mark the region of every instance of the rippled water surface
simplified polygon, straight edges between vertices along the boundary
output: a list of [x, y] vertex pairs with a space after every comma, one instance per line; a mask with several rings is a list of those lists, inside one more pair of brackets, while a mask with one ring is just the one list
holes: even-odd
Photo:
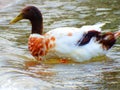
[[120, 41], [118, 40], [115, 45], [107, 54], [107, 56], [101, 57], [96, 58], [87, 62], [78, 63], [62, 64], [38, 64], [30, 54], [27, 48], [27, 41], [31, 31], [30, 32], [31, 27], [29, 22], [25, 20], [20, 21], [20, 22], [13, 25], [9, 25], [9, 21], [15, 17], [23, 7], [30, 5], [34, 5], [38, 7], [41, 11], [43, 15], [44, 19], [44, 33], [54, 28], [65, 26], [80, 27], [83, 25], [90, 25], [103, 22], [101, 23], [108, 22], [103, 28], [104, 31], [115, 31], [120, 30], [120, 1], [118, 0], [62, 0], [0, 0], [0, 90], [120, 90], [120, 45]]

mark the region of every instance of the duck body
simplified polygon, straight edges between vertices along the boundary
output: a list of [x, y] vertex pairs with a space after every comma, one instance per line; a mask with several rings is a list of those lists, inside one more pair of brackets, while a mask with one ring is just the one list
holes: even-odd
[[[84, 39], [84, 34], [88, 33], [88, 31], [92, 31], [96, 29], [97, 33], [98, 32], [101, 30], [99, 26], [98, 28], [99, 25], [94, 25], [92, 26], [85, 26], [81, 28], [68, 27], [64, 27], [55, 29], [48, 32], [43, 35], [37, 34], [31, 34], [29, 38], [29, 49], [32, 55], [38, 60], [45, 56], [46, 57], [53, 56], [49, 58], [51, 58], [56, 57], [66, 59], [70, 59], [74, 60], [78, 62], [80, 62], [91, 59], [93, 57], [105, 54], [106, 52], [107, 51], [103, 49], [101, 44], [97, 42], [95, 37], [91, 37], [91, 40], [87, 43], [84, 45], [80, 45], [79, 39], [80, 41], [83, 37]], [[35, 38], [34, 39], [34, 40], [31, 39]], [[41, 47], [39, 46], [42, 45]]]
[[80, 28], [68, 27], [63, 27], [51, 30], [48, 32], [44, 34], [43, 33], [43, 20], [41, 12], [35, 7], [33, 6], [29, 6], [25, 8], [24, 8], [18, 16], [9, 23], [13, 24], [22, 19], [27, 19], [31, 22], [32, 26], [31, 34], [28, 41], [28, 46], [29, 50], [34, 57], [38, 60], [43, 60], [44, 57], [48, 57], [51, 56], [50, 58], [56, 57], [66, 59], [71, 59], [75, 61], [80, 62], [91, 59], [93, 57], [95, 57], [101, 55], [106, 54], [107, 51], [115, 44], [116, 40], [120, 35], [120, 31], [114, 33], [112, 32], [102, 33], [101, 28], [104, 24], [100, 24], [84, 26]]

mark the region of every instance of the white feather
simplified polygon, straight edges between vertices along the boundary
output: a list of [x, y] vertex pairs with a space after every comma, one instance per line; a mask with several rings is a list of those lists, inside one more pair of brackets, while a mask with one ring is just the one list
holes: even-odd
[[[76, 45], [77, 43], [82, 37], [84, 33], [89, 31], [90, 30], [102, 31], [101, 30], [100, 26], [101, 27], [105, 24], [95, 24], [97, 25], [89, 26], [91, 25], [81, 27], [81, 28], [68, 27], [58, 28], [51, 31], [46, 34], [48, 34], [55, 37], [56, 39], [55, 43], [56, 45], [54, 49], [56, 55], [60, 57], [60, 58], [64, 57], [62, 58], [70, 58], [80, 62], [86, 60], [87, 60], [93, 57], [104, 54], [107, 52], [102, 49], [102, 45], [96, 42], [95, 39], [96, 38], [92, 38], [88, 44], [82, 46], [78, 46]], [[68, 36], [69, 31], [71, 34], [72, 32], [72, 36]]]

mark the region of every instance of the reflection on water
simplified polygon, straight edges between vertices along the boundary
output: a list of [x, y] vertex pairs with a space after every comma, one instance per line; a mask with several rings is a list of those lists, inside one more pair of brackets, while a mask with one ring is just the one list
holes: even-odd
[[84, 63], [57, 64], [54, 63], [50, 64], [41, 64], [35, 61], [33, 57], [29, 54], [27, 47], [27, 41], [30, 33], [30, 29], [31, 27], [29, 22], [25, 20], [22, 21], [13, 25], [9, 25], [9, 21], [15, 16], [17, 15], [22, 8], [28, 5], [34, 5], [41, 9], [44, 19], [44, 28], [45, 28], [44, 32], [46, 32], [54, 28], [65, 26], [81, 27], [82, 25], [99, 23], [100, 22], [107, 22], [107, 23], [103, 28], [104, 31], [116, 31], [120, 29], [120, 4], [119, 0], [70, 0], [66, 1], [62, 0], [53, 0], [49, 1], [45, 0], [14, 0], [14, 3], [9, 0], [3, 0], [5, 1], [0, 0], [0, 8], [1, 6], [0, 13], [0, 77], [0, 90], [119, 90], [120, 86], [120, 50], [120, 44], [119, 46], [120, 41], [118, 40], [114, 47], [109, 52], [106, 57], [99, 57]]

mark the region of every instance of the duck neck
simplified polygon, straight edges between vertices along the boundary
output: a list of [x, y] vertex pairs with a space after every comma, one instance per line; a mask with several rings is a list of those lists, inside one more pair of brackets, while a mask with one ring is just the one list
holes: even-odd
[[34, 34], [42, 34], [43, 30], [43, 19], [42, 18], [40, 19], [39, 17], [38, 19], [34, 19], [30, 20], [32, 25], [32, 29], [31, 33]]

